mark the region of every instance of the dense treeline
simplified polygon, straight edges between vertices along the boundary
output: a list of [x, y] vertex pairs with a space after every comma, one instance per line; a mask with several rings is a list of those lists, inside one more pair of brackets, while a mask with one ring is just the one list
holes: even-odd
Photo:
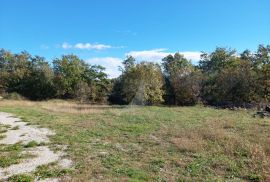
[[0, 92], [4, 95], [8, 93], [17, 93], [27, 98], [34, 100], [40, 100], [53, 98], [72, 99], [77, 99], [81, 101], [102, 102], [106, 101], [109, 89], [110, 82], [107, 78], [107, 76], [104, 72], [104, 68], [100, 66], [90, 65], [85, 62], [74, 55], [66, 55], [53, 60], [52, 66], [42, 57], [37, 56], [33, 57], [25, 51], [19, 54], [13, 54], [2, 49], [0, 52]]
[[72, 99], [76, 99], [82, 102], [90, 102], [103, 103], [108, 101], [113, 104], [128, 104], [130, 103], [142, 105], [164, 104], [173, 105], [193, 105], [198, 103], [202, 103], [212, 105], [226, 105], [247, 106], [253, 103], [270, 102], [270, 45], [265, 46], [259, 45], [257, 51], [253, 53], [247, 49], [239, 55], [235, 50], [223, 48], [218, 48], [210, 54], [206, 53], [202, 53], [200, 61], [198, 65], [194, 65], [181, 54], [169, 55], [163, 59], [161, 64], [149, 62], [137, 62], [132, 56], [128, 57], [123, 62], [122, 74], [116, 79], [108, 79], [103, 67], [94, 65], [90, 65], [75, 55], [65, 55], [60, 58], [54, 59], [50, 65], [43, 57], [36, 56], [32, 56], [25, 51], [17, 55], [3, 49], [0, 52], [0, 94], [5, 95], [12, 93], [17, 93], [27, 98], [34, 100], [40, 100], [53, 98]]

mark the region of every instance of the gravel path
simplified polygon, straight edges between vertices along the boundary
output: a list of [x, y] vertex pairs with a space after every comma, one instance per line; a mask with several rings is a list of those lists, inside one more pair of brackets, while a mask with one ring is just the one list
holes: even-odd
[[[0, 180], [7, 180], [10, 176], [18, 174], [34, 172], [37, 167], [41, 165], [45, 165], [54, 162], [58, 162], [59, 167], [64, 168], [70, 168], [73, 162], [68, 159], [62, 157], [66, 154], [63, 152], [59, 152], [55, 153], [46, 146], [36, 146], [38, 147], [28, 148], [24, 149], [23, 153], [27, 153], [32, 155], [35, 157], [28, 159], [22, 160], [21, 163], [9, 166], [6, 168], [0, 168]], [[14, 143], [22, 142], [22, 144], [26, 144], [31, 141], [35, 141], [38, 143], [49, 143], [49, 136], [55, 134], [51, 130], [44, 128], [39, 128], [35, 126], [29, 125], [25, 122], [22, 121], [18, 118], [12, 116], [11, 114], [0, 112], [0, 124], [9, 126], [8, 131], [4, 133], [5, 138], [0, 140], [0, 144], [9, 145], [16, 144]], [[57, 179], [53, 179], [53, 181], [57, 181]], [[50, 179], [46, 180], [50, 182]], [[13, 128], [16, 127], [16, 129]]]

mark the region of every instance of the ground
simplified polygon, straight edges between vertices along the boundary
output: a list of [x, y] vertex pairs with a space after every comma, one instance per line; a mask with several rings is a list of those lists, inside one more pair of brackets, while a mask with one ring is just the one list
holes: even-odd
[[253, 118], [254, 110], [243, 110], [233, 111], [202, 106], [184, 107], [171, 107], [153, 106], [149, 107], [119, 106], [101, 106], [81, 105], [70, 102], [58, 101], [39, 102], [17, 101], [0, 101], [0, 111], [11, 113], [32, 124], [37, 124], [53, 131], [57, 134], [50, 136], [51, 147], [59, 145], [67, 146], [67, 157], [73, 161], [75, 167], [71, 170], [60, 174], [55, 171], [48, 171], [46, 166], [38, 171], [43, 174], [51, 177], [68, 176], [69, 181], [255, 181], [270, 181], [270, 118]]

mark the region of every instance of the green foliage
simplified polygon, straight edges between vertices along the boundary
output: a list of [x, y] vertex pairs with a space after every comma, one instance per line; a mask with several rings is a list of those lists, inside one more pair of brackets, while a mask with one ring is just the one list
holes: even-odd
[[34, 182], [34, 177], [26, 174], [18, 174], [20, 175], [15, 175], [10, 177], [8, 180], [10, 182]]
[[111, 92], [108, 99], [110, 103], [122, 105], [128, 103], [124, 100], [123, 93], [123, 77], [122, 75], [118, 77], [119, 78], [113, 79], [111, 81], [113, 86], [111, 90]]
[[38, 179], [55, 178], [63, 176], [68, 173], [72, 171], [69, 169], [61, 169], [57, 168], [56, 164], [52, 163], [49, 163], [51, 164], [39, 166], [34, 173], [38, 178]]
[[217, 47], [215, 51], [210, 54], [204, 53], [203, 52], [201, 56], [200, 67], [203, 72], [213, 73], [217, 71], [221, 71], [222, 69], [227, 68], [234, 64], [236, 59], [237, 59], [236, 51], [234, 50], [218, 47]]
[[100, 66], [86, 64], [85, 62], [75, 55], [65, 55], [60, 58], [53, 60], [53, 67], [51, 67], [45, 58], [37, 56], [33, 57], [25, 51], [19, 54], [12, 54], [12, 53], [1, 48], [0, 53], [0, 94], [3, 94], [8, 99], [20, 99], [19, 95], [34, 100], [42, 100], [56, 97], [68, 99], [68, 98], [77, 99], [82, 102], [86, 101], [101, 102], [105, 102], [109, 91], [109, 83], [107, 76], [104, 72], [104, 68]]
[[[13, 54], [9, 52], [2, 49], [0, 52], [0, 91], [2, 88], [2, 92], [13, 93], [17, 93], [31, 99], [45, 99], [53, 96], [53, 92], [54, 92], [52, 80], [53, 76], [53, 72], [44, 58], [36, 56], [37, 57], [33, 57], [25, 51], [20, 54]], [[12, 95], [7, 94], [7, 97], [9, 97], [13, 100]]]
[[199, 70], [196, 70], [194, 66], [191, 63], [191, 62], [178, 53], [177, 52], [174, 56], [170, 55], [169, 55], [162, 60], [162, 64], [164, 69], [164, 74], [166, 78], [167, 82], [166, 86], [167, 86], [166, 100], [171, 103], [178, 105], [192, 105], [197, 103], [199, 99], [200, 92], [201, 86], [202, 76]]
[[231, 103], [233, 104], [240, 105], [246, 103], [250, 103], [255, 100], [256, 95], [254, 95], [256, 87], [255, 82], [256, 76], [255, 72], [250, 69], [250, 64], [242, 60], [239, 60], [238, 65], [220, 70], [218, 73], [212, 74], [208, 77], [204, 84], [203, 93], [204, 100], [211, 104]]
[[60, 97], [64, 97], [71, 98], [75, 96], [75, 90], [77, 83], [84, 80], [82, 76], [85, 71], [87, 66], [86, 66], [84, 62], [76, 56], [74, 55], [66, 55], [59, 59], [58, 58], [53, 61], [55, 76], [55, 81], [57, 89], [57, 95]]
[[103, 72], [104, 68], [100, 66], [91, 66], [86, 63], [74, 55], [68, 55], [63, 57], [60, 59], [55, 59], [53, 62], [54, 66], [55, 78], [55, 83], [57, 90], [57, 96], [63, 98], [76, 98], [81, 101], [105, 101], [108, 89], [107, 88], [108, 84], [107, 75]]
[[25, 148], [30, 148], [35, 147], [39, 145], [37, 142], [33, 140], [34, 141], [31, 141], [24, 145]]
[[122, 76], [123, 86], [123, 93], [122, 93], [124, 100], [128, 103], [136, 104], [141, 105], [147, 104], [148, 105], [155, 104], [163, 102], [163, 93], [164, 95], [163, 86], [164, 82], [162, 73], [160, 68], [159, 65], [153, 63], [143, 62], [138, 64], [137, 64], [125, 71]]
[[252, 182], [262, 182], [263, 180], [261, 176], [256, 174], [250, 174], [248, 177], [248, 179]]
[[52, 67], [43, 57], [36, 56], [34, 57], [26, 52], [22, 52], [19, 54], [14, 54], [3, 49], [0, 50], [0, 93], [4, 98], [20, 100], [25, 97], [34, 100], [41, 100], [53, 98], [70, 99], [75, 99], [81, 102], [102, 103], [106, 103], [107, 100], [113, 104], [127, 104], [131, 103], [141, 105], [148, 105], [164, 103], [170, 105], [193, 105], [201, 102], [212, 105], [229, 105], [244, 106], [256, 103], [269, 103], [270, 99], [270, 46], [259, 45], [257, 51], [253, 52], [246, 50], [239, 54], [235, 50], [219, 47], [210, 53], [202, 53], [199, 65], [195, 66], [181, 54], [169, 55], [164, 58], [161, 65], [150, 62], [142, 62], [136, 63], [136, 59], [131, 56], [127, 57], [123, 62], [122, 74], [117, 78], [109, 80], [104, 72], [105, 68], [97, 65], [90, 65], [75, 55], [65, 55], [60, 58], [54, 59]]
[[2, 145], [0, 147], [0, 167], [7, 167], [13, 164], [15, 164], [19, 163], [20, 160], [28, 157], [28, 155], [27, 154], [23, 155], [21, 155], [22, 149], [22, 145], [19, 143], [11, 145], [8, 146]]
[[260, 45], [256, 53], [252, 54], [249, 50], [245, 50], [240, 57], [236, 55], [236, 52], [229, 49], [221, 48], [217, 48], [213, 53], [209, 54], [204, 53], [200, 62], [200, 68], [203, 72], [204, 76], [203, 88], [202, 86], [201, 94], [203, 99], [207, 104], [220, 105], [228, 105], [245, 106], [246, 104], [262, 102], [269, 102], [270, 95], [269, 88], [270, 84], [269, 80], [270, 76], [270, 70], [269, 68], [270, 60], [269, 56], [270, 52], [269, 46], [265, 47]]
[[31, 57], [30, 72], [31, 72], [26, 83], [25, 84], [25, 90], [22, 94], [29, 98], [35, 100], [41, 100], [54, 97], [56, 91], [54, 85], [53, 81], [54, 77], [54, 73], [50, 66], [49, 65], [43, 57], [36, 56], [32, 58]]

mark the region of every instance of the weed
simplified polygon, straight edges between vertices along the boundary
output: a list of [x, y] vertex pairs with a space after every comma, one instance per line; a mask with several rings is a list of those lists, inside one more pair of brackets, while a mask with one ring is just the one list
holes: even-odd
[[25, 148], [30, 148], [35, 147], [40, 145], [35, 141], [33, 141], [35, 140], [31, 141], [24, 145]]
[[18, 174], [20, 175], [16, 175], [12, 176], [9, 178], [8, 179], [9, 182], [34, 182], [34, 177], [30, 175], [26, 174]]
[[12, 130], [18, 130], [19, 128], [19, 126], [14, 126], [14, 127], [10, 129]]
[[57, 165], [55, 164], [57, 163], [49, 163], [51, 164], [39, 166], [34, 173], [39, 179], [52, 178], [64, 176], [66, 174], [71, 172], [71, 170], [69, 169], [59, 169]]

